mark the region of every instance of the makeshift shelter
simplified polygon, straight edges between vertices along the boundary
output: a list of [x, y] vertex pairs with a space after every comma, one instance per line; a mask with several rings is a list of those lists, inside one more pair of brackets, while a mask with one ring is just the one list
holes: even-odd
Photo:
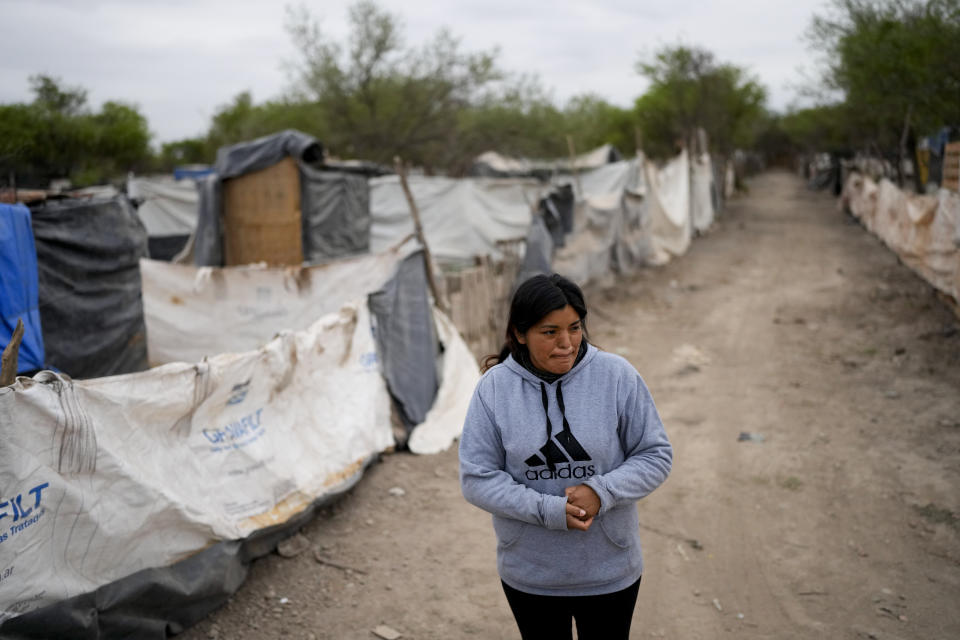
[[[0, 582], [0, 635], [26, 638], [118, 636], [156, 639], [183, 630], [223, 603], [242, 583], [250, 561], [299, 529], [319, 507], [351, 488], [372, 458], [395, 444], [386, 374], [394, 358], [409, 362], [412, 332], [435, 326], [444, 358], [421, 364], [397, 385], [408, 390], [434, 369], [432, 402], [408, 394], [404, 414], [426, 413], [408, 438], [411, 450], [427, 454], [447, 448], [458, 433], [478, 374], [475, 360], [447, 318], [437, 312], [432, 318], [412, 317], [407, 298], [424, 300], [422, 253], [397, 249], [392, 254], [301, 270], [279, 269], [194, 268], [143, 260], [148, 316], [154, 311], [153, 295], [190, 310], [177, 320], [184, 322], [208, 300], [274, 287], [269, 304], [276, 310], [298, 302], [304, 309], [285, 317], [251, 314], [246, 319], [275, 337], [251, 350], [210, 355], [197, 362], [174, 362], [137, 374], [77, 381], [48, 371], [0, 390], [0, 438], [8, 445], [0, 449], [0, 465], [12, 479], [0, 502], [17, 534], [0, 542], [0, 564], [7, 566], [17, 557], [18, 578]], [[294, 316], [304, 319], [348, 292], [351, 281], [354, 297], [301, 330], [275, 330]], [[356, 276], [373, 271], [372, 264], [388, 279], [366, 296]], [[193, 330], [224, 331], [213, 320]], [[149, 284], [159, 272], [166, 289]]]
[[330, 172], [322, 170], [323, 149], [318, 141], [302, 132], [289, 131], [222, 148], [218, 152], [213, 172], [201, 185], [199, 217], [192, 247], [193, 261], [198, 266], [229, 266], [264, 261], [270, 264], [298, 265], [303, 262], [319, 262], [368, 251], [370, 221], [366, 178], [361, 174], [350, 172]]
[[169, 260], [175, 257], [184, 247], [197, 225], [199, 194], [196, 182], [191, 179], [177, 180], [167, 176], [154, 176], [152, 177], [131, 177], [127, 182], [127, 197], [137, 206], [137, 213], [147, 232], [149, 254], [152, 259]]
[[147, 234], [125, 196], [111, 198], [48, 200], [35, 205], [31, 210], [38, 269], [38, 299], [47, 366], [54, 367], [76, 378], [90, 378], [139, 371], [147, 368], [146, 341], [141, 294], [139, 259], [147, 256]]
[[38, 277], [36, 253], [29, 209], [25, 206], [0, 204], [0, 351], [8, 345], [19, 320], [24, 323], [24, 332], [19, 349], [17, 374], [44, 368], [44, 347], [38, 299]]

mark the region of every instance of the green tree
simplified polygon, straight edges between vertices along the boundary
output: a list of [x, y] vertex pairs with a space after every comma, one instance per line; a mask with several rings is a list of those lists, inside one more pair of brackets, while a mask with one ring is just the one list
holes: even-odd
[[700, 48], [679, 45], [666, 47], [656, 52], [651, 60], [639, 60], [635, 69], [650, 81], [649, 89], [635, 102], [635, 111], [644, 149], [655, 156], [665, 156], [674, 153], [678, 145], [693, 146], [699, 127], [707, 133], [711, 150], [729, 156], [734, 149], [749, 147], [765, 117], [766, 90], [747, 71], [734, 65], [719, 63], [711, 52]]
[[446, 30], [439, 31], [432, 40], [418, 48], [405, 46], [402, 36], [400, 19], [367, 0], [361, 0], [349, 8], [350, 36], [345, 46], [324, 37], [316, 21], [305, 8], [288, 9], [287, 28], [299, 53], [299, 61], [295, 66], [297, 97], [314, 102], [319, 108], [327, 133], [325, 142], [334, 154], [389, 163], [396, 154], [430, 169], [445, 166], [450, 160], [449, 150], [456, 142], [460, 113], [481, 98], [481, 93], [504, 76], [495, 66], [496, 52], [464, 53], [459, 41]]
[[856, 147], [901, 159], [914, 156], [917, 132], [933, 131], [945, 124], [960, 124], [960, 22], [960, 0], [833, 0], [826, 13], [814, 17], [808, 34], [813, 48], [826, 53], [822, 77], [824, 86], [841, 92], [846, 109], [857, 117], [849, 119], [851, 137]]
[[271, 134], [286, 129], [296, 129], [322, 140], [326, 139], [326, 131], [320, 111], [316, 104], [307, 101], [288, 99], [269, 101], [259, 105], [255, 104], [249, 91], [245, 91], [236, 95], [230, 103], [219, 108], [213, 117], [206, 139], [207, 154], [211, 159], [215, 158], [216, 150], [221, 146], [232, 144]]
[[119, 178], [128, 171], [147, 166], [151, 155], [149, 146], [150, 136], [146, 120], [134, 106], [112, 101], [106, 103], [95, 113], [87, 106], [87, 92], [81, 88], [67, 87], [58, 79], [37, 74], [29, 79], [34, 98], [31, 103], [0, 105], [0, 173], [4, 178], [13, 173], [19, 185], [44, 187], [54, 178], [68, 178], [78, 185], [101, 183], [111, 178]]

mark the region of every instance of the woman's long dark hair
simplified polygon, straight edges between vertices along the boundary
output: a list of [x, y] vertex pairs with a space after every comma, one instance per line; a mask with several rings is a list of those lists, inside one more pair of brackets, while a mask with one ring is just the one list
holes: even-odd
[[483, 372], [513, 355], [518, 361], [520, 352], [528, 348], [517, 340], [517, 333], [523, 334], [551, 312], [561, 309], [568, 305], [574, 309], [580, 318], [583, 340], [589, 341], [585, 322], [587, 311], [582, 291], [574, 282], [558, 274], [548, 276], [542, 275], [533, 276], [522, 283], [513, 295], [505, 334], [506, 341], [498, 354], [491, 354], [484, 359], [482, 368]]

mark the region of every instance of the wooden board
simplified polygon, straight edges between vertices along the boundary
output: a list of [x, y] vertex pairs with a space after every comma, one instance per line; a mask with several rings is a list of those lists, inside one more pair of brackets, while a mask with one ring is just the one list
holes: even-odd
[[279, 163], [263, 170], [223, 181], [223, 218], [225, 262], [227, 266], [264, 262], [273, 265], [301, 265], [303, 257], [299, 170], [294, 159], [288, 157]]
[[948, 143], [945, 147], [943, 166], [942, 183], [942, 187], [955, 191], [960, 191], [960, 141], [956, 142]]

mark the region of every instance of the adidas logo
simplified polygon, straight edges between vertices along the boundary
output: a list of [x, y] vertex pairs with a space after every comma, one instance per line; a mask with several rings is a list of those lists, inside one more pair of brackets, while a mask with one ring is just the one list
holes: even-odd
[[[525, 472], [528, 480], [564, 478], [574, 478], [579, 479], [592, 477], [596, 472], [595, 465], [577, 465], [572, 463], [592, 461], [590, 456], [569, 430], [562, 430], [555, 437], [556, 443], [552, 437], [539, 450], [539, 454], [533, 454], [524, 461], [530, 469]], [[537, 467], [548, 467], [542, 470]]]

